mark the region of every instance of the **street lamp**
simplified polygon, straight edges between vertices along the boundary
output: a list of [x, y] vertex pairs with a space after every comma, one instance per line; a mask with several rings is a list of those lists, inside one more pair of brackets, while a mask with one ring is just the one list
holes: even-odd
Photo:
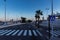
[[[49, 36], [51, 36], [51, 38], [53, 38], [53, 26], [50, 26], [50, 17], [49, 17], [49, 30], [51, 30], [52, 33], [52, 36], [50, 35]], [[51, 16], [53, 16], [53, 0], [51, 0]], [[49, 16], [50, 16], [50, 15]], [[52, 22], [53, 23], [53, 22]], [[51, 28], [51, 29], [50, 28]], [[50, 31], [49, 32], [50, 32]]]
[[6, 0], [4, 0], [5, 6], [5, 26], [6, 24]]
[[53, 15], [53, 0], [51, 0], [51, 15]]
[[53, 16], [53, 0], [51, 0], [51, 12]]

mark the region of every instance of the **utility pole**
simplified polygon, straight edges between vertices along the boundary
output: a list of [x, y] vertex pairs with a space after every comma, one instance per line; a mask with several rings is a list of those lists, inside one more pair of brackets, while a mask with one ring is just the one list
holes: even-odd
[[6, 23], [6, 0], [4, 0], [5, 8], [4, 6], [5, 10], [5, 25]]

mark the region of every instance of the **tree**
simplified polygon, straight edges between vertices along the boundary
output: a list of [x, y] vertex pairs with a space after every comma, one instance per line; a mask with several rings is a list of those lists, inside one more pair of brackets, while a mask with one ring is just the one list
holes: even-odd
[[35, 16], [37, 26], [39, 27], [39, 23], [40, 15], [43, 15], [41, 10], [37, 10]]
[[22, 23], [26, 23], [26, 18], [25, 17], [21, 17], [21, 21]]

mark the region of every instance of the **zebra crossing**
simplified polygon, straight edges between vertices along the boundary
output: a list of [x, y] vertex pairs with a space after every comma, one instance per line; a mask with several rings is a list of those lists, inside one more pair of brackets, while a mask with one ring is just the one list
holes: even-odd
[[38, 30], [0, 30], [0, 36], [43, 36], [41, 32]]
[[60, 35], [60, 31], [54, 31], [53, 33], [56, 37]]
[[[50, 33], [54, 35], [56, 37], [60, 35], [60, 31], [55, 31], [57, 30], [53, 31], [54, 32], [51, 31]], [[49, 32], [48, 30], [46, 31]]]

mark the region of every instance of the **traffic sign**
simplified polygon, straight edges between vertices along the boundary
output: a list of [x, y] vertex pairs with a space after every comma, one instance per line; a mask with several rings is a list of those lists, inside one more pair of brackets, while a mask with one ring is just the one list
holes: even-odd
[[50, 21], [54, 21], [55, 19], [55, 15], [51, 15], [50, 17], [49, 15]]

